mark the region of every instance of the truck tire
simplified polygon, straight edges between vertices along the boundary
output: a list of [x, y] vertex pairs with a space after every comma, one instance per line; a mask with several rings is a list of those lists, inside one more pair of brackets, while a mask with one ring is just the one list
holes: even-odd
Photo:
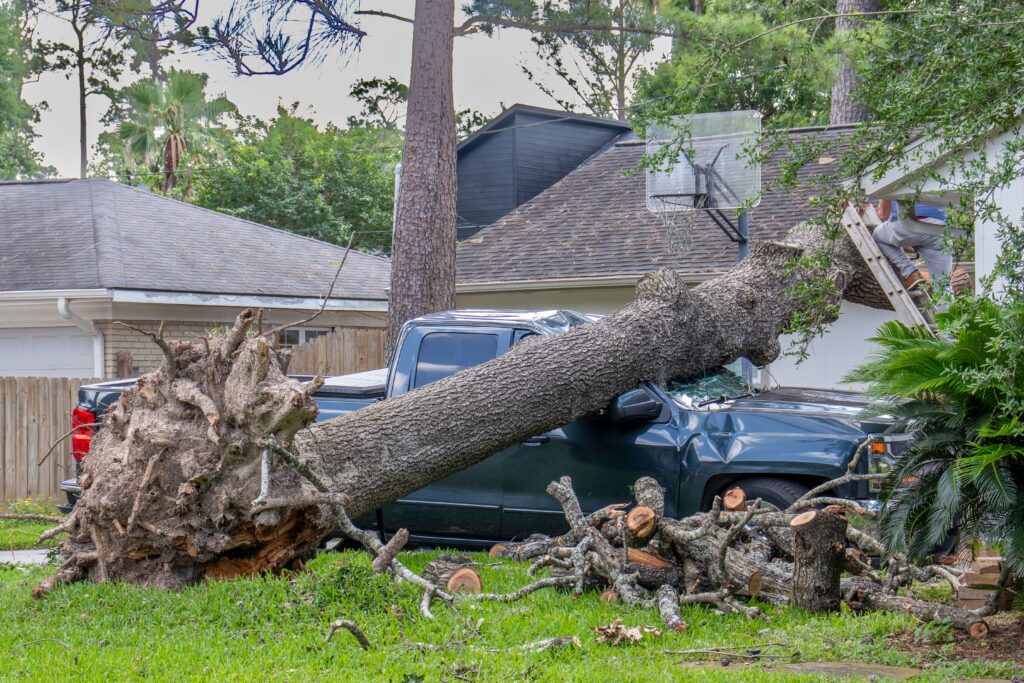
[[759, 498], [765, 503], [772, 505], [780, 510], [785, 510], [809, 490], [809, 487], [795, 481], [786, 479], [766, 477], [754, 477], [735, 481], [720, 492], [720, 495], [732, 488], [738, 486], [743, 489], [749, 502]]

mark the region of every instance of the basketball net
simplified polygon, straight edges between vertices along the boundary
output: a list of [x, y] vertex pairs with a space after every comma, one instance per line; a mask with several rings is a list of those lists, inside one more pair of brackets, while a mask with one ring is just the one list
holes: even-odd
[[662, 225], [669, 247], [680, 252], [687, 252], [692, 248], [697, 212], [690, 204], [684, 203], [684, 197], [652, 197], [651, 201], [654, 211]]

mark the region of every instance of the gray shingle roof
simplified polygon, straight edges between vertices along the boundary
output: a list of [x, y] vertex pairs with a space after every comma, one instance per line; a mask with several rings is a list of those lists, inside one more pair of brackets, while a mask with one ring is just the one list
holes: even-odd
[[[510, 282], [642, 275], [664, 266], [691, 275], [718, 273], [736, 264], [737, 248], [705, 213], [696, 213], [692, 248], [684, 253], [671, 246], [659, 218], [646, 209], [646, 184], [644, 172], [623, 175], [638, 165], [646, 152], [643, 144], [627, 134], [543, 192], [457, 246], [457, 278], [459, 283]], [[794, 190], [769, 190], [750, 214], [750, 235], [753, 240], [776, 239], [790, 227], [811, 215], [810, 199], [823, 189], [802, 184]], [[779, 177], [789, 149], [801, 148], [804, 142], [825, 142], [830, 150], [801, 169], [800, 178], [831, 174], [851, 132], [851, 127], [796, 129], [788, 133], [789, 144], [762, 162], [763, 185]]]
[[[324, 296], [345, 250], [329, 244], [184, 203], [107, 180], [83, 180], [0, 183], [0, 291], [109, 288], [233, 294], [315, 297]], [[353, 251], [348, 257], [332, 298], [385, 300], [390, 268], [389, 260]]]

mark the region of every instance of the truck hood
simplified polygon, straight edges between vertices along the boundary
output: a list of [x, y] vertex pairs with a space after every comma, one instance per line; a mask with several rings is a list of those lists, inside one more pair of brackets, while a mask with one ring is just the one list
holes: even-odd
[[753, 396], [737, 400], [733, 407], [748, 410], [777, 411], [844, 418], [853, 421], [861, 411], [870, 404], [871, 400], [858, 392], [788, 387], [780, 387], [775, 389], [761, 392]]

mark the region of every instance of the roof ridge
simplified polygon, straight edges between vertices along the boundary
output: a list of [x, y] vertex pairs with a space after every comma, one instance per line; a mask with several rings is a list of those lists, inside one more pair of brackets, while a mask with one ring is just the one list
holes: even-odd
[[6, 180], [0, 180], [0, 186], [24, 185], [66, 183], [86, 179], [74, 178], [38, 178], [36, 179]]

